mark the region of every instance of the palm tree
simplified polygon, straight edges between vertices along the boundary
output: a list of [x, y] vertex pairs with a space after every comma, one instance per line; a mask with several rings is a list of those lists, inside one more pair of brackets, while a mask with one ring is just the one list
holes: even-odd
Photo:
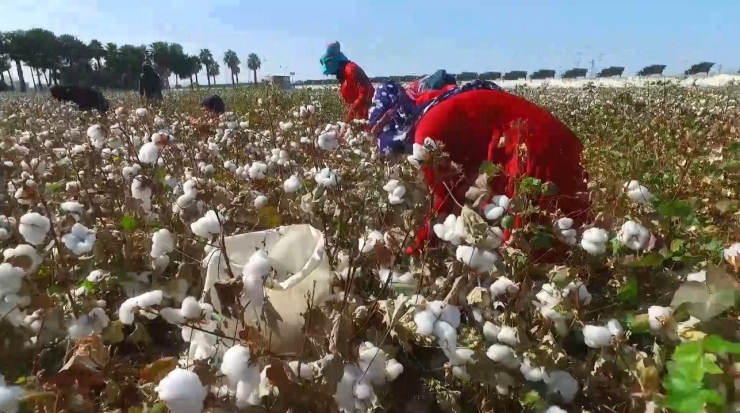
[[199, 54], [199, 58], [200, 62], [205, 68], [207, 76], [207, 80], [209, 88], [211, 87], [210, 78], [210, 68], [215, 62], [212, 55], [211, 51], [208, 49], [201, 49]]
[[217, 82], [216, 80], [216, 76], [220, 75], [220, 66], [218, 62], [214, 61], [213, 61], [210, 66], [207, 75], [209, 75], [213, 78], [213, 82], [214, 86], [215, 86]]
[[199, 84], [198, 75], [201, 70], [201, 58], [197, 55], [193, 55], [191, 61], [192, 66], [193, 64], [192, 70], [193, 74], [195, 77], [195, 82], [198, 87], [200, 86]]
[[26, 32], [22, 30], [18, 30], [5, 34], [3, 44], [4, 42], [3, 48], [10, 59], [15, 62], [18, 78], [20, 84], [21, 92], [26, 92], [26, 85], [22, 68], [22, 63], [28, 56], [29, 46], [27, 43]]
[[261, 67], [261, 61], [259, 57], [254, 53], [250, 53], [247, 58], [247, 65], [248, 69], [253, 71], [253, 77], [255, 86], [257, 83], [257, 72]]
[[11, 86], [13, 86], [12, 76], [11, 78], [10, 75], [10, 70], [12, 66], [11, 62], [7, 56], [0, 56], [0, 82], [5, 83], [5, 73], [7, 72], [10, 79]]
[[230, 70], [231, 72], [232, 84], [235, 85], [234, 79], [236, 75], [237, 83], [238, 83], [239, 64], [241, 64], [240, 60], [237, 55], [233, 50], [227, 50], [224, 55], [223, 61]]
[[88, 48], [92, 57], [96, 62], [98, 71], [102, 71], [101, 59], [106, 55], [106, 51], [103, 46], [102, 43], [95, 39], [94, 39], [89, 42]]

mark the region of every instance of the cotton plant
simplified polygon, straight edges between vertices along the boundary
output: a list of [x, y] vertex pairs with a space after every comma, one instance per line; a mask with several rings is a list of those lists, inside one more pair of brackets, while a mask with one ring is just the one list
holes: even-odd
[[155, 389], [160, 400], [164, 401], [171, 413], [201, 413], [203, 410], [203, 403], [208, 392], [201, 382], [197, 374], [191, 371], [179, 368], [175, 368], [166, 375], [158, 384]]
[[29, 212], [22, 216], [19, 223], [18, 230], [27, 243], [38, 246], [43, 243], [51, 227], [51, 222], [48, 218], [35, 212]]
[[338, 176], [335, 171], [334, 171], [329, 168], [322, 168], [319, 172], [315, 174], [314, 179], [316, 183], [325, 187], [332, 187], [337, 186], [338, 183], [341, 182], [341, 177]]
[[450, 243], [455, 246], [460, 245], [467, 236], [464, 225], [462, 216], [456, 216], [450, 213], [442, 223], [434, 224], [433, 229], [434, 233], [441, 239]]
[[139, 150], [138, 158], [140, 162], [147, 164], [152, 164], [158, 161], [160, 154], [160, 148], [154, 142], [148, 142], [141, 146]]
[[379, 231], [375, 230], [369, 232], [368, 235], [361, 237], [358, 242], [358, 248], [361, 253], [371, 253], [376, 245], [385, 245], [385, 235]]
[[95, 307], [86, 314], [83, 314], [71, 322], [68, 328], [69, 337], [75, 340], [80, 339], [93, 334], [102, 334], [103, 330], [109, 325], [110, 320], [105, 312], [104, 308], [99, 307]]
[[265, 179], [268, 172], [268, 165], [262, 162], [254, 161], [248, 169], [248, 174], [249, 178], [254, 180]]
[[649, 189], [642, 185], [636, 180], [632, 180], [624, 184], [624, 190], [627, 197], [635, 203], [641, 205], [648, 204], [652, 200], [653, 196]]
[[281, 149], [276, 148], [271, 150], [270, 162], [277, 165], [282, 166], [288, 166], [290, 162], [290, 157], [288, 151]]
[[288, 194], [292, 194], [297, 192], [301, 189], [302, 185], [302, 181], [298, 177], [297, 175], [292, 175], [283, 182], [283, 188], [284, 192]]
[[128, 299], [121, 304], [118, 312], [120, 321], [125, 324], [132, 324], [135, 319], [135, 314], [140, 312], [140, 310], [149, 310], [153, 307], [161, 305], [164, 298], [164, 293], [160, 290], [153, 290]]
[[360, 345], [359, 352], [359, 359], [357, 364], [349, 363], [345, 364], [343, 376], [337, 385], [335, 397], [340, 411], [350, 412], [359, 411], [365, 412], [378, 401], [373, 387], [395, 380], [403, 371], [402, 365], [387, 357], [386, 353], [369, 342], [365, 342]]
[[465, 264], [476, 271], [484, 273], [493, 271], [496, 267], [496, 264], [501, 261], [501, 259], [496, 252], [486, 249], [478, 247], [466, 245], [459, 245], [456, 250], [456, 260]]
[[457, 349], [457, 329], [460, 324], [460, 310], [455, 306], [446, 304], [442, 301], [436, 301], [428, 302], [422, 298], [418, 298], [414, 318], [417, 334], [427, 336], [434, 336], [437, 340], [442, 350], [450, 359], [454, 359]]
[[152, 234], [152, 243], [151, 248], [150, 255], [154, 260], [173, 251], [175, 246], [174, 242], [174, 238], [172, 234], [169, 230], [163, 228]]
[[193, 233], [199, 237], [208, 238], [212, 238], [213, 236], [221, 233], [223, 223], [225, 223], [225, 219], [223, 215], [213, 210], [208, 210], [205, 215], [194, 222], [190, 226]]
[[67, 249], [68, 249], [78, 256], [91, 252], [97, 239], [96, 232], [78, 223], [75, 223], [68, 234], [64, 234], [61, 239]]

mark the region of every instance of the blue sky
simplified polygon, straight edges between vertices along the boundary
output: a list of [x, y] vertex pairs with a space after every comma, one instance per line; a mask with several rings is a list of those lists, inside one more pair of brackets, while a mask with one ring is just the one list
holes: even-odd
[[[685, 1], [681, 0], [595, 0], [375, 0], [271, 1], [201, 0], [0, 0], [0, 29], [9, 30], [42, 27], [59, 34], [68, 33], [87, 41], [94, 38], [104, 42], [146, 44], [159, 40], [181, 43], [189, 54], [208, 47], [219, 60], [227, 49], [234, 49], [244, 63], [249, 52], [257, 53], [264, 62], [260, 74], [296, 72], [298, 80], [322, 78], [318, 61], [327, 41], [339, 40], [345, 53], [364, 68], [369, 75], [425, 74], [442, 67], [455, 74], [461, 71], [494, 71], [551, 69], [564, 70], [575, 66], [588, 67], [593, 58], [597, 68], [613, 65], [625, 65], [630, 75], [649, 63], [667, 64], [666, 73], [680, 73], [692, 63], [707, 60], [721, 64], [724, 72], [736, 72], [740, 64], [740, 26], [736, 22], [740, 12], [740, 0]], [[218, 82], [228, 81], [227, 71], [223, 69]]]

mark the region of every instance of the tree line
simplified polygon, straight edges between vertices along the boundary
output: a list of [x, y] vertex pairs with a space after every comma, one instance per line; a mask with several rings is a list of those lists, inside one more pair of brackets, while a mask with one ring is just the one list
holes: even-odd
[[[215, 58], [209, 49], [202, 49], [196, 54], [187, 54], [179, 43], [154, 42], [149, 45], [139, 45], [106, 43], [93, 39], [88, 44], [69, 34], [57, 35], [47, 29], [36, 28], [28, 30], [19, 30], [8, 32], [0, 32], [0, 91], [15, 87], [10, 71], [15, 68], [21, 92], [25, 92], [27, 83], [23, 71], [23, 64], [30, 69], [34, 89], [41, 90], [54, 84], [81, 84], [103, 88], [124, 89], [137, 89], [142, 63], [149, 53], [165, 85], [169, 88], [169, 77], [174, 74], [176, 85], [181, 80], [189, 79], [191, 85], [199, 84], [198, 75], [204, 68], [209, 86], [221, 72], [220, 60], [230, 73], [233, 85], [239, 82], [241, 60], [233, 50], [227, 50], [221, 59]], [[246, 55], [246, 66], [253, 74], [253, 81], [257, 83], [257, 72], [261, 67], [261, 60], [254, 52]]]

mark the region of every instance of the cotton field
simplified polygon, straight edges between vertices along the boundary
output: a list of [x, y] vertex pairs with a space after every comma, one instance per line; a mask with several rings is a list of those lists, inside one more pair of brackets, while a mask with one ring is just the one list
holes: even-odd
[[[247, 412], [660, 412], [718, 412], [740, 400], [740, 322], [736, 308], [740, 271], [740, 89], [732, 85], [702, 89], [667, 82], [649, 87], [515, 88], [515, 92], [551, 110], [582, 139], [594, 220], [581, 228], [565, 216], [547, 215], [548, 223], [518, 227], [505, 242], [502, 232], [512, 228], [513, 217], [541, 213], [530, 202], [548, 183], [530, 181], [514, 200], [495, 193], [484, 209], [469, 200], [462, 214], [432, 223], [435, 243], [418, 257], [405, 252], [430, 206], [415, 156], [388, 159], [380, 156], [361, 123], [342, 124], [343, 108], [335, 89], [307, 89], [285, 92], [242, 88], [220, 91], [229, 111], [218, 119], [190, 123], [208, 89], [185, 90], [167, 95], [161, 107], [149, 106], [132, 93], [110, 93], [111, 110], [103, 116], [53, 101], [47, 96], [0, 96], [0, 248], [0, 411]], [[538, 260], [533, 249], [551, 249], [553, 259]], [[481, 241], [474, 231], [481, 222], [489, 235]]]

